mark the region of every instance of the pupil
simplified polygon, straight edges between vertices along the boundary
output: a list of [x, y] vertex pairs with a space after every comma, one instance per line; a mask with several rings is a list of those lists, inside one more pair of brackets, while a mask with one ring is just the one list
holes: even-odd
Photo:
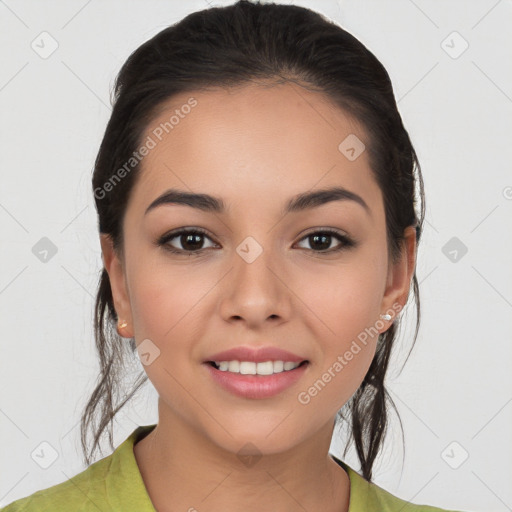
[[[201, 241], [202, 235], [192, 234], [185, 234], [187, 235], [182, 235], [182, 244], [185, 249], [192, 250], [196, 250], [201, 248]], [[198, 240], [199, 238], [199, 241], [195, 246], [193, 241], [194, 239]], [[184, 238], [185, 242], [183, 244], [183, 240]]]
[[[320, 239], [324, 242], [320, 244], [322, 246], [316, 248], [324, 249], [328, 249], [330, 245], [330, 241], [331, 236], [329, 235], [312, 235], [311, 237], [315, 242], [311, 245], [315, 245], [316, 242]], [[326, 240], [329, 240], [327, 243]]]

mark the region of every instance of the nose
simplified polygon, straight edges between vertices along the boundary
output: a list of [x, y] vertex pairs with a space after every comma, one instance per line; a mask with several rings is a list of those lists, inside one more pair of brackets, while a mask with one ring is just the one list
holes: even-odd
[[229, 322], [244, 322], [249, 328], [256, 329], [271, 321], [276, 325], [288, 320], [291, 312], [291, 292], [286, 283], [287, 279], [284, 271], [269, 251], [264, 250], [253, 260], [245, 257], [243, 252], [234, 254], [233, 261], [233, 267], [221, 290], [220, 313], [223, 319]]

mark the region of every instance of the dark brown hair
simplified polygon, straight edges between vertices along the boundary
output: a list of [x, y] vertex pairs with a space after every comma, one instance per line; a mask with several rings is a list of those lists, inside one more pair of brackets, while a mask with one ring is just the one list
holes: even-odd
[[[140, 174], [138, 164], [107, 190], [105, 186], [140, 146], [143, 133], [167, 100], [176, 94], [218, 87], [235, 87], [257, 81], [275, 83], [292, 82], [322, 94], [358, 122], [365, 129], [370, 166], [384, 198], [389, 254], [393, 261], [400, 257], [405, 227], [414, 226], [419, 244], [425, 210], [422, 174], [416, 154], [398, 111], [388, 73], [376, 57], [358, 40], [338, 25], [310, 9], [290, 5], [262, 4], [241, 0], [231, 6], [211, 8], [190, 14], [176, 24], [164, 29], [133, 52], [122, 67], [115, 81], [113, 108], [95, 163], [92, 181], [100, 232], [110, 235], [117, 253], [123, 254], [122, 221], [130, 195]], [[107, 429], [112, 450], [112, 423], [115, 415], [148, 379], [142, 370], [128, 393], [120, 392], [128, 360], [133, 360], [136, 348], [134, 338], [128, 343], [118, 336], [116, 329], [117, 320], [108, 273], [102, 268], [95, 306], [95, 337], [100, 363], [100, 372], [96, 385], [81, 418], [81, 440], [86, 463], [90, 464], [103, 432]], [[343, 419], [351, 427], [347, 448], [354, 441], [363, 476], [371, 481], [373, 463], [381, 448], [388, 423], [387, 404], [393, 404], [385, 388], [385, 377], [393, 345], [400, 321], [398, 316], [387, 331], [379, 336], [375, 357], [358, 390], [338, 413], [337, 420]], [[420, 309], [418, 281], [414, 272], [413, 285], [416, 307], [416, 326], [413, 345], [419, 329]], [[421, 201], [419, 217], [416, 212], [416, 185]], [[91, 428], [93, 436], [92, 448], [88, 450], [87, 434]]]

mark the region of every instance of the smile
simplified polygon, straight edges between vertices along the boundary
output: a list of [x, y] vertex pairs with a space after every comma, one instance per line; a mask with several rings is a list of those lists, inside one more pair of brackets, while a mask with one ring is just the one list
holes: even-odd
[[211, 361], [206, 362], [201, 366], [205, 367], [213, 381], [222, 389], [236, 396], [251, 399], [264, 399], [278, 395], [298, 382], [308, 370], [310, 364], [309, 361], [295, 362], [277, 361], [255, 362], [234, 360], [217, 362]]
[[211, 361], [219, 371], [227, 371], [233, 373], [237, 373], [245, 375], [270, 375], [292, 370], [307, 362], [308, 361], [298, 362], [284, 361], [280, 360], [261, 362], [243, 361], [234, 360], [230, 361]]

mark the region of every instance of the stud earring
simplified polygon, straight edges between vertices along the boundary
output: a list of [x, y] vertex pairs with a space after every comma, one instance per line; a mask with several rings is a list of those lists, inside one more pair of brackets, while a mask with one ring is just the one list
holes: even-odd
[[385, 315], [380, 315], [380, 318], [386, 321], [388, 321], [392, 319], [391, 315], [387, 314], [383, 314]]
[[126, 327], [128, 325], [127, 322], [123, 321], [119, 321], [117, 327], [117, 332], [119, 336], [124, 337], [119, 331], [119, 329]]

